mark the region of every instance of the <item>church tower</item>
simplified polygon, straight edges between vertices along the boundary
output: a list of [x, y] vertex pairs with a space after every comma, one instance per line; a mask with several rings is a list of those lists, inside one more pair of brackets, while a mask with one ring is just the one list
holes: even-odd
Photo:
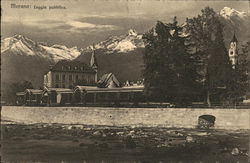
[[93, 43], [92, 53], [90, 61], [90, 67], [93, 68], [96, 73], [95, 76], [95, 81], [97, 84], [98, 77], [97, 79], [98, 67], [97, 60], [95, 54], [95, 47]]
[[230, 47], [228, 52], [229, 54], [229, 58], [232, 64], [232, 67], [234, 70], [237, 63], [237, 59], [238, 53], [237, 49], [238, 43], [237, 39], [235, 35], [235, 32], [234, 35], [230, 43]]

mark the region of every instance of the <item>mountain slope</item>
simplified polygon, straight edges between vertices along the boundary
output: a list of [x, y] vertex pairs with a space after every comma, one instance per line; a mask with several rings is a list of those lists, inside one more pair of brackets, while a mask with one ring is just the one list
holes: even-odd
[[[102, 49], [99, 49], [95, 50], [95, 52], [98, 64], [98, 78], [99, 78], [104, 74], [112, 72], [118, 79], [120, 82], [124, 82], [127, 80], [133, 81], [135, 80], [142, 79], [143, 61], [143, 57], [144, 49], [142, 48], [136, 48], [135, 50], [125, 53], [118, 53], [120, 54], [114, 53], [106, 53], [106, 51]], [[88, 52], [81, 55], [76, 59], [76, 60], [84, 62], [89, 65], [89, 62], [92, 52]]]

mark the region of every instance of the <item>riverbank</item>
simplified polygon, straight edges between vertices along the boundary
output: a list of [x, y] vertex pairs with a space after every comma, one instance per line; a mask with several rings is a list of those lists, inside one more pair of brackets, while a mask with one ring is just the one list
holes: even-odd
[[75, 162], [174, 162], [235, 162], [247, 162], [249, 158], [249, 130], [205, 130], [176, 128], [142, 127], [125, 127], [78, 125], [54, 124], [33, 124], [27, 125], [4, 121], [1, 126], [2, 140], [2, 161], [5, 162], [62, 162], [66, 163]]

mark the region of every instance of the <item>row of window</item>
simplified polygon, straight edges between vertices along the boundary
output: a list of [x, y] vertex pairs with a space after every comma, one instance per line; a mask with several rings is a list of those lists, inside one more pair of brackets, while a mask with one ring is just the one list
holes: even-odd
[[79, 67], [77, 66], [62, 66], [62, 70], [79, 70], [83, 71], [84, 70], [84, 66]]
[[[60, 77], [59, 74], [56, 74], [55, 77], [55, 79], [57, 82], [60, 81]], [[62, 74], [61, 78], [62, 76], [62, 81], [65, 81], [66, 80], [66, 76], [67, 75], [63, 74]], [[69, 75], [68, 77], [69, 81], [73, 81], [73, 75]], [[75, 81], [78, 81], [79, 80], [79, 76], [77, 75], [75, 75]], [[90, 76], [87, 75], [87, 81], [91, 80], [90, 79]], [[82, 79], [84, 79], [84, 75], [82, 75]]]

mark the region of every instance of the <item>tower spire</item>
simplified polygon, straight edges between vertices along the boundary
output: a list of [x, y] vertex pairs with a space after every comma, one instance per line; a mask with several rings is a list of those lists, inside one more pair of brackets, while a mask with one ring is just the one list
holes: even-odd
[[97, 84], [98, 76], [97, 75], [98, 71], [98, 67], [97, 60], [95, 54], [95, 45], [93, 42], [92, 53], [90, 61], [90, 66], [95, 72], [95, 81]]
[[90, 62], [90, 66], [93, 68], [97, 68], [98, 67], [97, 60], [95, 54], [95, 45], [93, 42], [92, 53], [92, 54]]
[[235, 30], [234, 33], [232, 40], [230, 41], [232, 42], [236, 42], [237, 44], [238, 41], [235, 34]]

